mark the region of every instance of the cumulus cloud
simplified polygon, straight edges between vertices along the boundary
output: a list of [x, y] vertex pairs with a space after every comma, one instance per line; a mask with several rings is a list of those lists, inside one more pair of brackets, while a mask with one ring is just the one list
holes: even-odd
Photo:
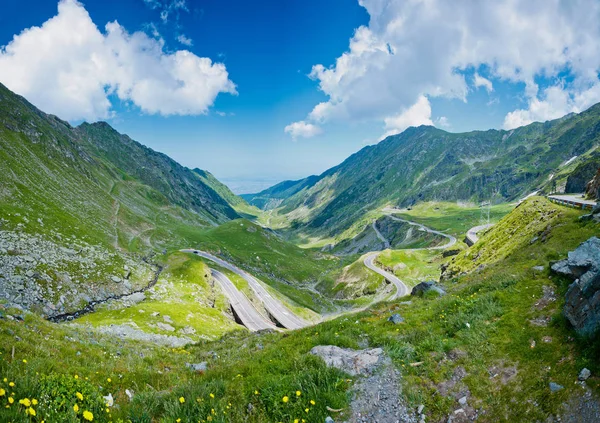
[[431, 106], [429, 101], [425, 96], [421, 96], [416, 103], [399, 114], [395, 116], [384, 118], [386, 132], [384, 136], [387, 136], [400, 133], [410, 126], [433, 125], [431, 118]]
[[111, 116], [112, 105], [109, 98], [115, 96], [122, 101], [133, 103], [145, 113], [167, 115], [194, 115], [206, 113], [219, 93], [236, 94], [236, 88], [223, 64], [213, 62], [208, 58], [199, 57], [187, 51], [165, 52], [163, 39], [152, 38], [142, 32], [128, 33], [117, 21], [106, 24], [104, 33], [98, 29], [83, 6], [75, 0], [61, 0], [58, 5], [58, 14], [39, 27], [32, 27], [15, 36], [11, 42], [0, 50], [0, 81], [12, 90], [26, 97], [40, 108], [68, 120], [107, 118]]
[[[370, 120], [383, 121], [387, 127], [409, 109], [423, 98], [443, 97], [466, 100], [471, 85], [493, 91], [492, 80], [498, 80], [523, 85], [525, 97], [530, 103], [529, 109], [506, 118], [511, 121], [537, 119], [537, 102], [563, 101], [540, 91], [536, 81], [557, 79], [568, 72], [570, 83], [563, 86], [570, 103], [577, 103], [574, 98], [584, 96], [600, 102], [600, 95], [590, 88], [598, 84], [598, 72], [600, 68], [600, 3], [596, 0], [504, 0], [500, 1], [444, 0], [358, 0], [370, 15], [369, 25], [358, 27], [350, 41], [348, 49], [330, 67], [319, 63], [313, 66], [310, 77], [318, 82], [319, 89], [328, 97], [327, 101], [317, 104], [308, 115], [307, 120], [321, 123], [333, 120]], [[556, 109], [564, 108], [559, 104], [547, 108]], [[396, 130], [404, 126], [392, 124]], [[479, 72], [484, 69], [485, 79]], [[464, 77], [474, 72], [474, 77]]]
[[288, 125], [284, 128], [284, 132], [290, 134], [294, 140], [301, 137], [304, 138], [309, 138], [319, 134], [322, 132], [321, 128], [313, 124], [303, 121], [299, 121]]
[[570, 113], [579, 113], [599, 101], [600, 97], [600, 83], [596, 83], [587, 89], [574, 92], [562, 86], [552, 86], [545, 89], [540, 96], [535, 96], [530, 99], [526, 109], [519, 109], [507, 114], [504, 121], [504, 129], [511, 129], [537, 121], [543, 122], [549, 120], [558, 118]]

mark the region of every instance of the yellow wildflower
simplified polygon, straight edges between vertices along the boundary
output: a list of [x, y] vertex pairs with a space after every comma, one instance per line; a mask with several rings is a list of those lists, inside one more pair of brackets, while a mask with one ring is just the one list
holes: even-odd
[[6, 391], [2, 388], [0, 388], [0, 396], [4, 396], [6, 393]]
[[5, 383], [9, 380], [7, 378], [3, 378], [3, 382]]
[[310, 404], [313, 405], [317, 404], [316, 403], [314, 400], [310, 400]]
[[180, 423], [181, 422], [181, 418], [178, 418], [176, 421], [176, 423]]
[[309, 412], [309, 408], [305, 408], [305, 412], [308, 413]]
[[34, 405], [38, 405], [38, 400], [34, 398], [34, 399], [31, 400], [33, 406]]
[[184, 397], [180, 397], [179, 400], [179, 401], [181, 404], [185, 403], [185, 399]]
[[107, 378], [107, 382], [111, 383], [110, 382], [112, 381], [111, 378]]
[[215, 397], [213, 393], [209, 393], [211, 394], [209, 396], [214, 399]]
[[296, 391], [296, 395], [297, 397], [301, 396], [301, 391], [297, 390], [299, 391]]
[[21, 360], [23, 361], [23, 363], [27, 364], [27, 360], [25, 359]]
[[36, 416], [36, 412], [33, 408], [29, 407], [26, 411], [28, 411], [26, 412], [32, 416]]
[[259, 393], [258, 390], [255, 390], [254, 393], [256, 395], [260, 394]]
[[78, 379], [79, 377], [76, 373], [74, 376], [75, 379]]
[[14, 382], [10, 382], [9, 385], [10, 387], [14, 387], [15, 385], [15, 383]]
[[79, 407], [76, 403], [73, 407], [73, 410], [76, 412], [74, 413], [78, 413], [79, 409]]
[[83, 418], [88, 421], [93, 421], [93, 413], [87, 410], [83, 412]]
[[84, 401], [82, 400], [84, 399], [82, 394], [79, 391], [78, 393], [77, 391], [76, 396], [80, 401]]
[[13, 397], [9, 397], [8, 400], [9, 404], [13, 404], [14, 403], [14, 399]]
[[286, 403], [290, 400], [289, 399], [288, 396], [284, 396], [282, 399], [283, 402]]
[[299, 419], [294, 419], [294, 423], [299, 423]]
[[19, 400], [19, 403], [25, 406], [26, 407], [30, 407], [31, 403], [31, 402], [28, 398], [24, 398], [24, 399]]

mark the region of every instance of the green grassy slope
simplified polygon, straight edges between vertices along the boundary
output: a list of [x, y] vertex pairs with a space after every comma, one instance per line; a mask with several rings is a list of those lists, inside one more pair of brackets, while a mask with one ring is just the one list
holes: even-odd
[[44, 219], [49, 227], [60, 229], [63, 233], [89, 237], [97, 242], [129, 249], [132, 239], [138, 237], [143, 229], [160, 226], [168, 227], [172, 221], [195, 225], [207, 225], [226, 221], [238, 216], [227, 201], [202, 181], [198, 174], [184, 168], [164, 155], [153, 151], [117, 132], [105, 123], [85, 124], [75, 128], [53, 116], [45, 114], [0, 85], [0, 204], [5, 214], [19, 212], [28, 214], [31, 220]]
[[[411, 304], [385, 303], [349, 317], [343, 317], [291, 333], [249, 334], [240, 330], [216, 342], [207, 341], [182, 349], [165, 349], [124, 341], [112, 341], [80, 329], [49, 324], [34, 316], [25, 316], [25, 321], [0, 319], [0, 374], [7, 378], [0, 386], [9, 393], [14, 392], [15, 404], [0, 410], [2, 421], [29, 422], [17, 400], [37, 398], [36, 418], [56, 422], [80, 422], [82, 410], [93, 410], [95, 421], [209, 421], [218, 422], [247, 421], [253, 423], [302, 420], [320, 422], [333, 413], [337, 421], [345, 419], [343, 412], [334, 413], [326, 409], [344, 409], [349, 403], [348, 390], [356, 379], [328, 367], [307, 352], [316, 344], [357, 348], [382, 346], [402, 375], [402, 392], [412, 408], [423, 403], [427, 421], [445, 421], [459, 406], [458, 398], [467, 393], [468, 405], [478, 410], [478, 422], [544, 421], [563, 412], [563, 403], [576, 401], [571, 411], [579, 414], [584, 391], [576, 382], [579, 369], [587, 366], [595, 376], [600, 372], [597, 358], [600, 348], [598, 341], [578, 338], [560, 313], [567, 282], [548, 273], [549, 262], [564, 257], [581, 242], [598, 233], [598, 224], [578, 221], [580, 211], [556, 206], [541, 199], [530, 199], [506, 217], [503, 222], [515, 221], [516, 229], [526, 233], [538, 222], [545, 226], [549, 212], [553, 215], [547, 236], [523, 247], [521, 238], [507, 238], [502, 231], [487, 233], [481, 242], [508, 250], [508, 254], [494, 261], [482, 256], [475, 259], [474, 267], [444, 285], [448, 295], [413, 298]], [[196, 375], [184, 365], [203, 361], [208, 363], [208, 372]], [[597, 375], [586, 381], [595, 396], [584, 401], [597, 401], [600, 388]], [[106, 412], [101, 396], [111, 393], [117, 404]], [[396, 326], [386, 320], [393, 313], [401, 313], [406, 322]], [[529, 211], [531, 219], [520, 224], [519, 209]], [[551, 394], [549, 382], [560, 383], [565, 389]], [[133, 401], [128, 400], [125, 389], [135, 391]], [[78, 415], [71, 409], [76, 402], [81, 407]], [[77, 400], [76, 392], [83, 393], [84, 400]], [[3, 315], [19, 312], [2, 310]], [[545, 266], [542, 272], [532, 266]]]

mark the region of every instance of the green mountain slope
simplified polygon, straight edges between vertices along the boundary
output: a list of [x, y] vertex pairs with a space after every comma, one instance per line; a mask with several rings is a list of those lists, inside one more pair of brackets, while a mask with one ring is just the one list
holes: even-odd
[[512, 201], [545, 186], [551, 174], [556, 173], [562, 163], [575, 156], [580, 156], [597, 147], [600, 140], [600, 104], [580, 114], [571, 114], [560, 119], [543, 123], [534, 123], [511, 131], [493, 130], [454, 134], [429, 126], [412, 127], [400, 134], [388, 137], [377, 145], [365, 147], [340, 164], [317, 177], [313, 176], [301, 181], [285, 182], [255, 195], [245, 197], [251, 204], [264, 207], [278, 202], [276, 213], [286, 216], [292, 229], [322, 236], [331, 236], [342, 232], [365, 213], [386, 204], [405, 206], [428, 200], [460, 200], [483, 201], [494, 198], [498, 201]]
[[[22, 98], [0, 85], [0, 205], [5, 213], [31, 213], [30, 220], [44, 219], [51, 226], [70, 234], [86, 236], [98, 242], [135, 250], [140, 245], [139, 235], [148, 247], [158, 247], [169, 239], [168, 229], [173, 223], [206, 226], [218, 224], [239, 217], [227, 200], [216, 191], [226, 191], [200, 171], [187, 169], [165, 155], [154, 151], [119, 133], [105, 123], [83, 124], [76, 128], [53, 116], [41, 112]], [[147, 231], [155, 232], [157, 243], [153, 243], [148, 237], [141, 234]]]

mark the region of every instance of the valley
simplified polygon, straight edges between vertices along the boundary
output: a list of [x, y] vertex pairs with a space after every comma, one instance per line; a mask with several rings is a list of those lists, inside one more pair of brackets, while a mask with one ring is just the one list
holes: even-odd
[[[0, 381], [0, 421], [80, 422], [87, 410], [96, 422], [265, 422], [452, 421], [567, 421], [580, 410], [583, 416], [599, 415], [600, 392], [597, 338], [581, 334], [573, 323], [573, 285], [567, 270], [555, 271], [556, 262], [581, 257], [596, 278], [595, 250], [573, 253], [584, 245], [593, 249], [600, 227], [596, 199], [565, 190], [569, 176], [592, 180], [597, 172], [587, 165], [600, 143], [600, 110], [597, 105], [580, 114], [511, 130], [454, 134], [431, 127], [410, 128], [362, 150], [320, 176], [279, 184], [258, 194], [237, 196], [205, 170], [188, 168], [122, 134], [103, 122], [73, 126], [41, 111], [0, 84]], [[561, 186], [549, 184], [551, 175], [560, 175]], [[578, 376], [584, 367], [591, 373], [583, 380]], [[593, 292], [584, 300], [595, 305]]]

